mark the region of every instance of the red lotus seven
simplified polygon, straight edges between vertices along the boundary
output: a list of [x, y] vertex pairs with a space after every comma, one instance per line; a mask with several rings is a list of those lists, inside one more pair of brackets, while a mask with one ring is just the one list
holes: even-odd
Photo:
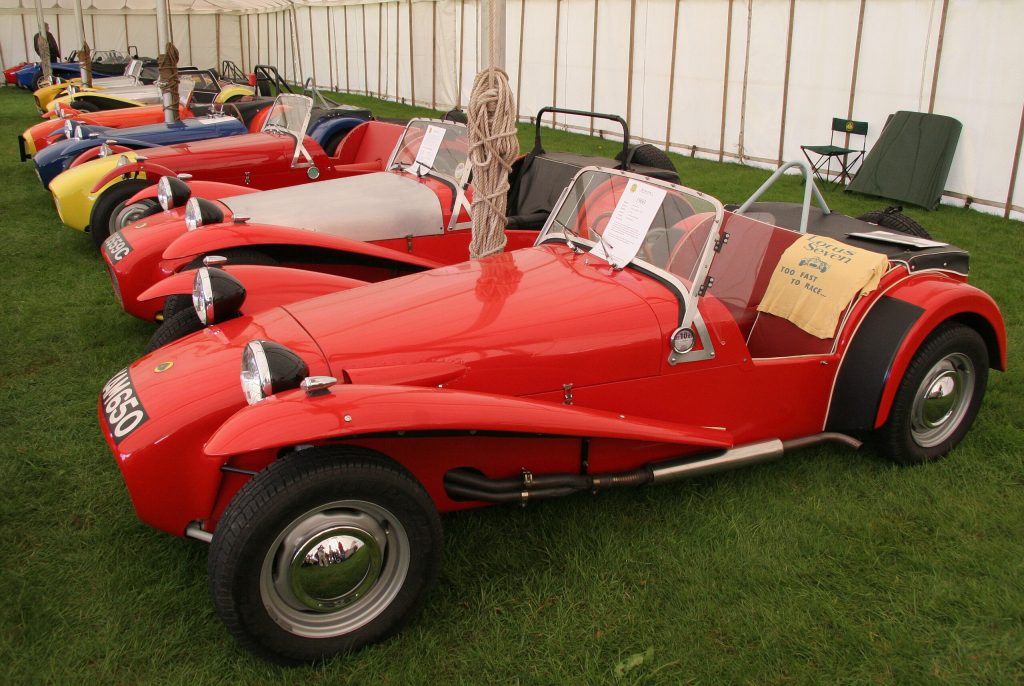
[[858, 448], [859, 439], [874, 434], [881, 452], [901, 463], [929, 462], [947, 453], [965, 436], [981, 404], [990, 367], [1004, 369], [1006, 340], [1002, 317], [991, 297], [966, 283], [967, 253], [951, 246], [884, 232], [862, 221], [797, 205], [763, 204], [732, 212], [700, 192], [624, 172], [586, 167], [562, 197], [533, 247], [413, 274], [224, 321], [163, 347], [116, 373], [99, 394], [99, 421], [142, 521], [172, 534], [209, 541], [209, 589], [218, 615], [242, 646], [281, 661], [311, 661], [357, 649], [397, 632], [421, 605], [441, 566], [442, 536], [439, 513], [494, 503], [520, 503], [585, 491], [654, 483], [778, 458], [789, 451], [828, 440]]

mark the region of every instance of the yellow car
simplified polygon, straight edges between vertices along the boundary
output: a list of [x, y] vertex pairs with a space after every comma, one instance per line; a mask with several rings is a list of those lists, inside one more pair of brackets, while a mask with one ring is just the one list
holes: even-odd
[[[126, 152], [119, 155], [112, 155], [96, 158], [70, 168], [57, 176], [52, 180], [49, 187], [53, 195], [55, 205], [61, 220], [65, 225], [80, 231], [86, 231], [90, 224], [90, 218], [98, 198], [109, 188], [122, 179], [116, 177], [94, 192], [94, 185], [117, 167], [135, 163], [137, 156], [135, 152]], [[145, 179], [145, 172], [140, 172], [137, 178]]]

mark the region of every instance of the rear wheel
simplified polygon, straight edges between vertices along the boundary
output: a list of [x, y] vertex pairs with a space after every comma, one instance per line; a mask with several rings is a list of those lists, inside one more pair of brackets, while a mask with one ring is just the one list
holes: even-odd
[[364, 448], [314, 448], [293, 453], [268, 466], [241, 489], [225, 511], [212, 540], [208, 561], [209, 587], [215, 609], [229, 631], [247, 650], [284, 662], [310, 662], [346, 653], [387, 638], [405, 625], [422, 604], [440, 569], [442, 546], [441, 519], [424, 489], [403, 468]]
[[863, 214], [856, 218], [862, 221], [868, 222], [889, 230], [913, 236], [930, 239], [931, 235], [916, 221], [902, 212], [902, 207], [896, 206], [891, 206], [883, 210], [872, 211]]
[[129, 179], [117, 183], [108, 189], [98, 198], [93, 207], [90, 216], [90, 233], [98, 250], [104, 241], [112, 232], [114, 220], [130, 198], [143, 189], [150, 185], [150, 182], [138, 179]]
[[882, 452], [900, 464], [911, 465], [934, 461], [945, 455], [959, 443], [973, 423], [986, 389], [989, 363], [986, 345], [977, 331], [960, 324], [950, 323], [939, 327], [923, 343], [908, 367], [898, 389], [887, 421], [876, 433]]
[[[215, 254], [227, 258], [227, 264], [242, 264], [272, 266], [276, 266], [279, 262], [274, 258], [259, 250], [250, 248], [230, 248], [222, 250], [218, 250]], [[183, 310], [192, 310], [191, 293], [187, 294], [173, 294], [166, 297], [163, 312], [163, 321], [167, 321]], [[203, 265], [204, 256], [200, 256], [186, 265], [182, 270], [196, 269]]]

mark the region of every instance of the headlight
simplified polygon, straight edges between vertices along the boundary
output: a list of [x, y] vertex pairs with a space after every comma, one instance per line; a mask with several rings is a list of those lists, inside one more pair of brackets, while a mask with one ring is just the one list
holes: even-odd
[[111, 155], [113, 151], [108, 143], [104, 142], [100, 147], [99, 154], [98, 152], [98, 157], [107, 157]]
[[165, 211], [181, 206], [187, 202], [191, 195], [191, 191], [187, 183], [179, 178], [164, 176], [158, 182], [157, 195], [159, 204]]
[[189, 231], [195, 230], [201, 226], [216, 223], [222, 222], [224, 218], [223, 213], [217, 205], [211, 201], [200, 198], [190, 198], [186, 204], [185, 221], [187, 227]]
[[237, 314], [244, 301], [246, 294], [243, 284], [235, 277], [222, 269], [206, 267], [198, 268], [195, 276], [192, 297], [193, 305], [200, 321], [204, 326], [224, 321]]
[[76, 128], [73, 121], [69, 119], [65, 119], [63, 126], [64, 134], [66, 138], [70, 139], [74, 137], [75, 128]]
[[61, 103], [57, 102], [54, 106], [54, 111], [57, 117], [63, 119], [65, 118], [65, 114]]
[[116, 167], [120, 167], [125, 166], [131, 163], [131, 161], [127, 155], [120, 155], [116, 164]]
[[76, 127], [72, 126], [72, 135], [74, 139], [78, 140], [82, 140], [84, 137], [84, 132], [81, 126]]
[[263, 340], [255, 340], [248, 343], [243, 353], [240, 381], [248, 404], [253, 404], [273, 394], [299, 387], [302, 381], [308, 374], [308, 367], [299, 356], [281, 344]]

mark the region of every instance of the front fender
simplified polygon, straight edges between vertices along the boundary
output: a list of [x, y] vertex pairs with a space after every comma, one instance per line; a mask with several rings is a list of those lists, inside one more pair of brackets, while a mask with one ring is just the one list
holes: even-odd
[[1004, 320], [995, 301], [981, 290], [939, 272], [908, 277], [892, 286], [871, 306], [843, 356], [837, 375], [826, 427], [830, 430], [874, 430], [886, 422], [901, 381], [915, 354], [927, 337], [942, 323], [953, 320], [975, 328], [986, 343], [992, 368], [1006, 369], [1006, 338]]
[[[192, 197], [199, 197], [210, 200], [218, 200], [222, 198], [260, 192], [260, 190], [252, 187], [212, 181], [190, 180], [188, 184], [192, 192]], [[145, 199], [157, 199], [158, 187], [154, 184], [143, 189], [129, 199], [126, 204], [134, 203]]]
[[215, 103], [226, 103], [230, 98], [238, 97], [253, 96], [254, 92], [253, 88], [239, 85], [225, 86], [217, 95], [214, 100]]
[[92, 187], [90, 192], [96, 194], [110, 182], [120, 176], [138, 173], [145, 174], [144, 178], [151, 180], [155, 183], [161, 176], [174, 176], [175, 172], [164, 166], [146, 161], [146, 162], [131, 161], [129, 164], [118, 167], [108, 172]]
[[[257, 265], [228, 264], [220, 267], [241, 281], [246, 289], [246, 298], [242, 308], [243, 314], [252, 314], [258, 311], [306, 299], [362, 286], [368, 283], [356, 279], [306, 270], [275, 266]], [[141, 301], [153, 300], [171, 295], [192, 292], [196, 270], [190, 269], [178, 272], [146, 289], [137, 298]]]
[[287, 227], [259, 224], [230, 224], [224, 223], [202, 228], [179, 237], [166, 248], [163, 254], [163, 259], [178, 259], [203, 254], [215, 254], [217, 250], [243, 246], [276, 245], [294, 245], [362, 255], [425, 268], [434, 268], [442, 265], [438, 262], [380, 246], [334, 235]]
[[[99, 157], [102, 149], [102, 144], [89, 148], [80, 154], [69, 164], [68, 169], [73, 168]], [[113, 154], [128, 152], [129, 148], [113, 144], [110, 148]]]
[[605, 438], [727, 449], [733, 445], [731, 434], [726, 431], [620, 415], [603, 411], [522, 398], [435, 388], [338, 384], [321, 396], [308, 396], [301, 390], [288, 391], [246, 407], [231, 416], [211, 437], [203, 451], [213, 458], [365, 435], [409, 431], [490, 431], [576, 437]]

